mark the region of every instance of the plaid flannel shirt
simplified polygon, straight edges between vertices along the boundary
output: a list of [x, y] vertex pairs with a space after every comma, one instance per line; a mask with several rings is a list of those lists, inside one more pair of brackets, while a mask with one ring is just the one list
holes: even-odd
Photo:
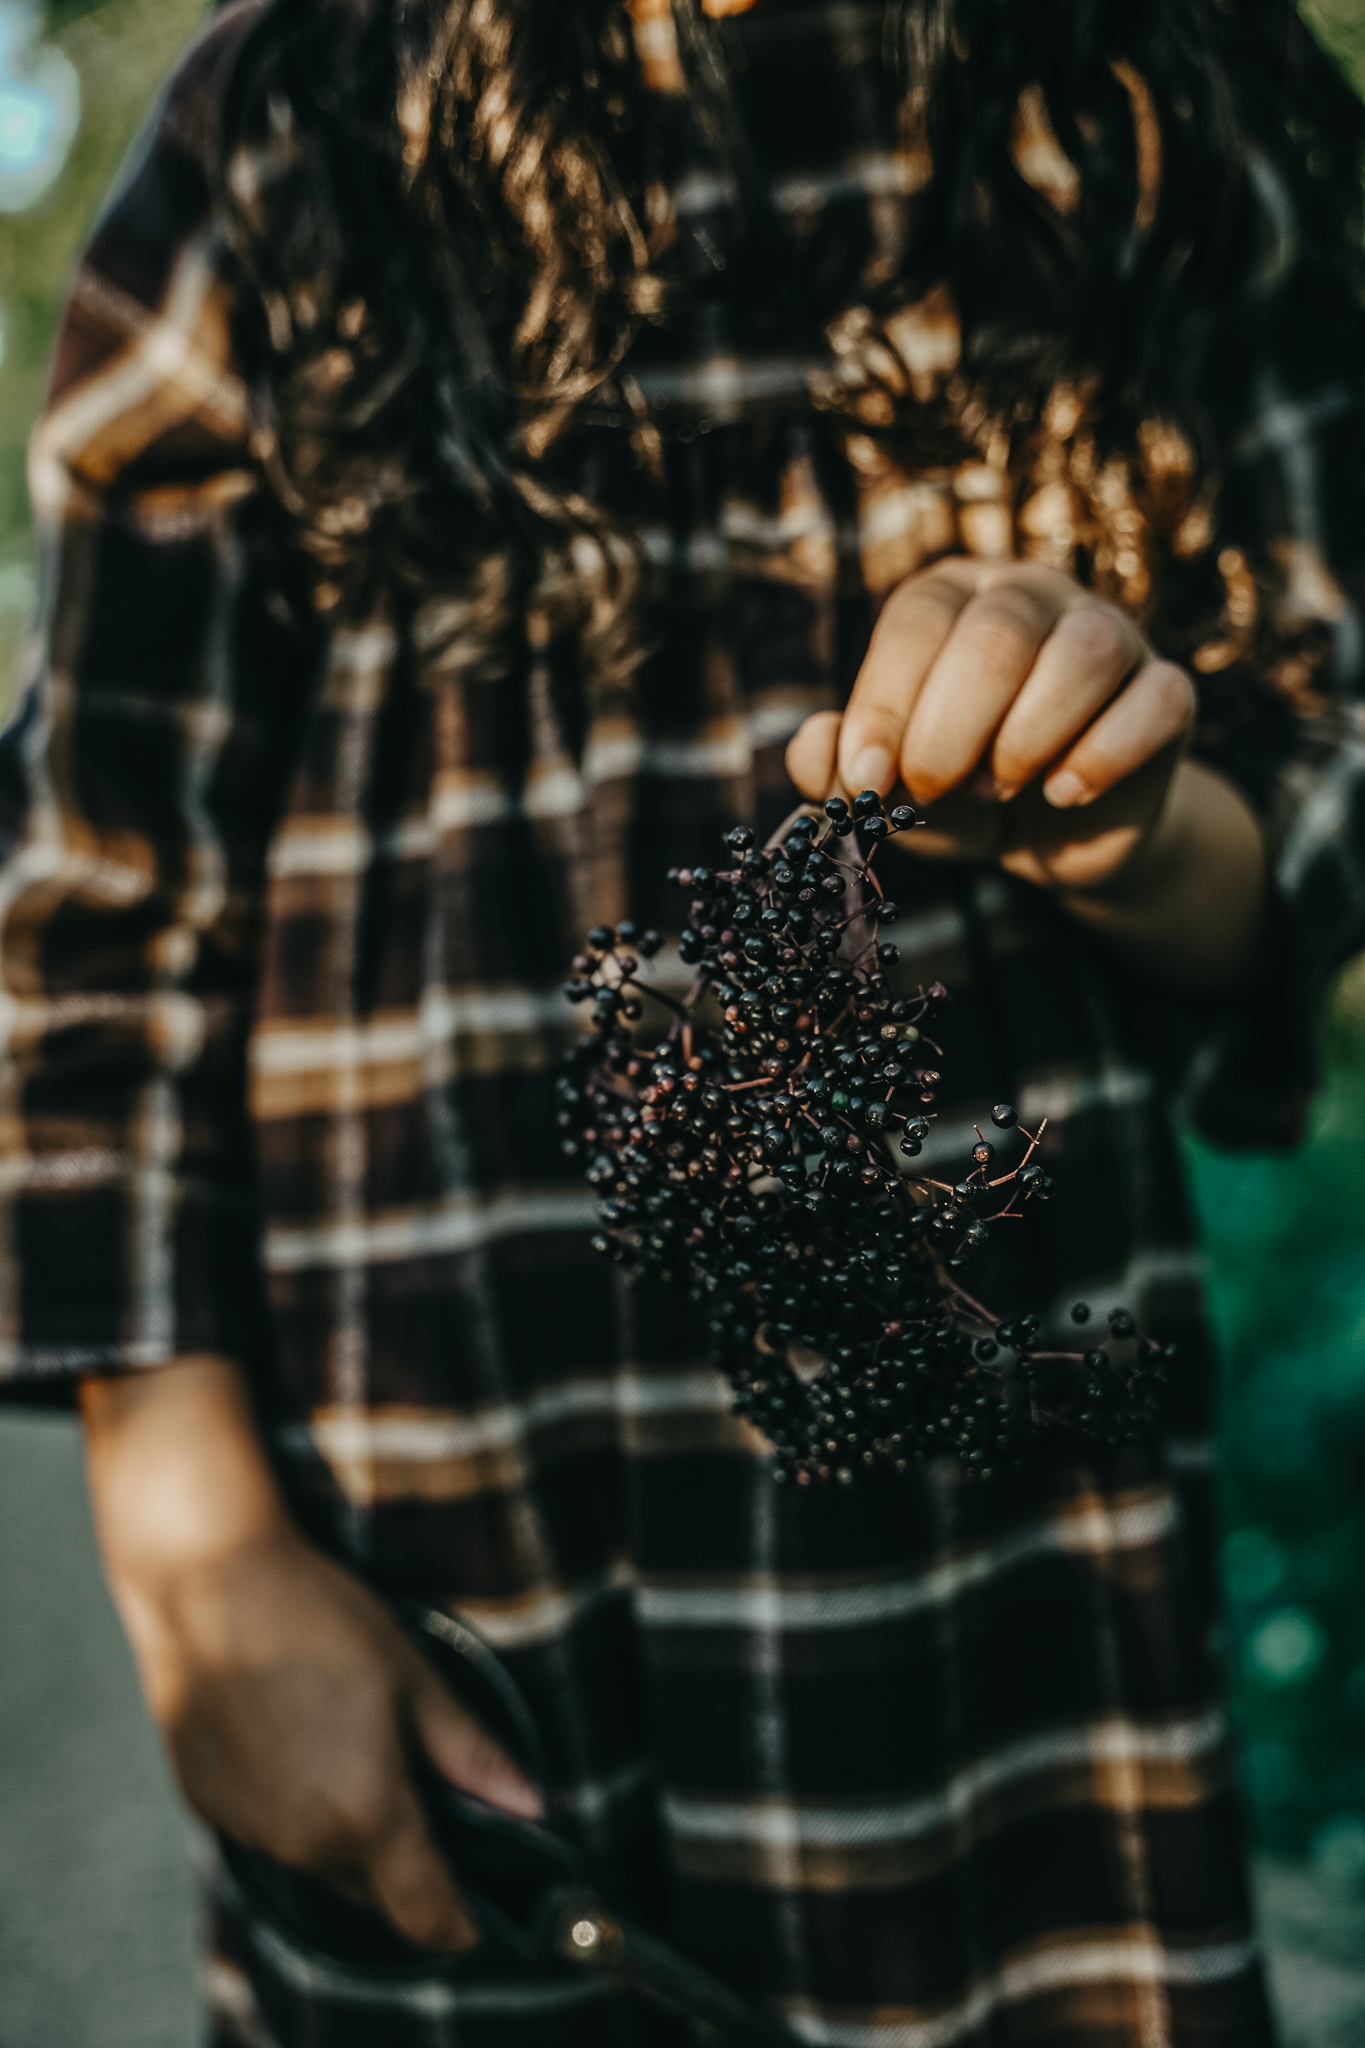
[[[834, 484], [803, 358], [738, 352], [716, 320], [652, 347], [638, 373], [665, 440], [665, 482], [638, 523], [657, 574], [658, 631], [631, 703], [573, 733], [545, 666], [496, 684], [451, 669], [438, 690], [414, 686], [392, 618], [340, 613], [318, 652], [276, 614], [247, 538], [261, 494], [204, 166], [227, 64], [257, 0], [237, 0], [208, 29], [165, 101], [77, 272], [31, 467], [43, 572], [17, 712], [0, 745], [0, 1372], [20, 1396], [209, 1349], [243, 1360], [295, 1512], [320, 1541], [381, 1587], [468, 1615], [509, 1662], [543, 1726], [555, 1816], [585, 1843], [608, 1890], [829, 2048], [940, 2048], [954, 2042], [1132, 2048], [1266, 2039], [1216, 1673], [1210, 1665], [1209, 1367], [1197, 1272], [1146, 999], [1043, 895], [992, 871], [926, 864], [904, 878], [903, 972], [955, 991], [946, 1093], [925, 1160], [959, 1160], [982, 1106], [1005, 1096], [1048, 1124], [1055, 1201], [993, 1248], [980, 1287], [1003, 1307], [1123, 1302], [1182, 1351], [1169, 1443], [1102, 1469], [1057, 1463], [1010, 1487], [966, 1488], [946, 1465], [886, 1493], [783, 1492], [708, 1364], [683, 1302], [629, 1291], [587, 1249], [592, 1202], [555, 1140], [551, 1079], [570, 1024], [557, 984], [586, 924], [630, 914], [668, 925], [660, 878], [741, 816], [770, 826], [789, 805], [781, 747], [806, 713], [847, 693], [876, 594], [935, 552], [1002, 544], [961, 478], [904, 478], [869, 498]], [[286, 2043], [591, 2042], [624, 2037], [625, 2012], [586, 1988], [466, 1980], [436, 1967], [399, 1981], [303, 1950], [223, 1890], [213, 1985], [223, 2038]], [[883, 136], [879, 6], [772, 0], [732, 23], [755, 104], [782, 110], [775, 203], [832, 237], [889, 236], [915, 170]], [[1267, 818], [1298, 980], [1312, 988], [1365, 939], [1365, 733], [1345, 699], [1330, 717], [1301, 721], [1269, 761], [1231, 762]], [[1282, 368], [1233, 455], [1334, 635], [1342, 685], [1359, 671], [1359, 621], [1324, 479], [1348, 391], [1297, 385]], [[693, 162], [673, 190], [684, 232], [723, 233], [725, 182]], [[677, 85], [667, 8], [639, 1], [640, 53], [662, 96]], [[1205, 1067], [1236, 1070], [1234, 1018]]]

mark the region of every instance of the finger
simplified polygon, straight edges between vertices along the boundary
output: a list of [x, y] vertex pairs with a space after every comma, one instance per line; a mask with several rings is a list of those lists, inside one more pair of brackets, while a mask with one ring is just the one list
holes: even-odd
[[833, 792], [836, 779], [836, 754], [842, 718], [838, 712], [826, 711], [814, 714], [806, 719], [788, 744], [785, 758], [788, 775], [802, 795], [815, 802], [821, 802]]
[[368, 1880], [376, 1903], [408, 1941], [438, 1951], [463, 1951], [478, 1945], [479, 1932], [460, 1898], [451, 1875], [435, 1847], [412, 1790], [405, 1786], [389, 1826], [375, 1843], [368, 1858]]
[[1107, 878], [1122, 864], [1151, 824], [1162, 805], [1179, 749], [1177, 742], [1156, 755], [1089, 805], [1078, 809], [1056, 809], [1047, 802], [1037, 781], [1030, 783], [1010, 805], [992, 805], [1004, 824], [1004, 835], [998, 857], [1002, 868], [1041, 886], [1088, 887]]
[[902, 776], [915, 799], [930, 802], [966, 779], [980, 762], [1033, 669], [1041, 649], [1065, 608], [1064, 592], [1053, 583], [1020, 575], [987, 586], [962, 612], [920, 689], [901, 744]]
[[1007, 800], [1051, 765], [1075, 741], [1146, 657], [1147, 651], [1137, 627], [1113, 607], [1090, 602], [1073, 605], [1061, 616], [1041, 648], [1030, 674], [1006, 713], [995, 740], [991, 761], [997, 800]]
[[847, 708], [838, 741], [839, 776], [845, 788], [854, 792], [869, 787], [884, 795], [896, 778], [906, 727], [927, 675], [971, 597], [975, 584], [963, 575], [956, 564], [946, 563], [933, 571], [910, 579], [893, 593], [883, 608]]
[[1147, 664], [1089, 728], [1043, 783], [1043, 795], [1055, 809], [1068, 809], [1089, 803], [1189, 733], [1195, 714], [1195, 692], [1188, 674], [1172, 662], [1158, 661]]
[[454, 1699], [434, 1675], [424, 1669], [414, 1680], [412, 1699], [413, 1719], [421, 1746], [433, 1765], [453, 1784], [487, 1802], [522, 1818], [539, 1819], [544, 1813], [544, 1797], [496, 1741]]

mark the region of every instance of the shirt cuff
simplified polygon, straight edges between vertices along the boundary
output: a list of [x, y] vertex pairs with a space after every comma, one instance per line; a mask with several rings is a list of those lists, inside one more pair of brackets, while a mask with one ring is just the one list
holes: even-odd
[[106, 1187], [23, 1189], [4, 1206], [11, 1282], [0, 1328], [0, 1401], [68, 1402], [82, 1377], [158, 1367], [184, 1355], [214, 1353], [246, 1362], [260, 1357], [268, 1328], [255, 1203], [237, 1191], [168, 1179], [165, 1189], [113, 1181]]

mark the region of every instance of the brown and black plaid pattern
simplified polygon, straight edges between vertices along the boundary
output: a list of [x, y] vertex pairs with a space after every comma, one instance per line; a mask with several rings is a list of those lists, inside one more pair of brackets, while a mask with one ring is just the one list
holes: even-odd
[[[1166, 1456], [973, 1490], [945, 1467], [887, 1493], [781, 1492], [705, 1359], [683, 1301], [627, 1292], [586, 1250], [591, 1200], [556, 1145], [550, 1082], [569, 1024], [557, 987], [578, 932], [600, 916], [670, 919], [658, 878], [740, 816], [770, 824], [787, 806], [780, 749], [803, 715], [848, 690], [877, 593], [935, 552], [1003, 545], [980, 475], [858, 480], [832, 462], [802, 357], [738, 353], [712, 297], [690, 336], [654, 340], [638, 377], [666, 432], [666, 479], [637, 515], [659, 580], [653, 645], [632, 706], [575, 731], [547, 657], [515, 683], [416, 684], [392, 620], [341, 614], [319, 659], [276, 620], [245, 544], [258, 495], [202, 163], [224, 67], [248, 9], [225, 11], [193, 55], [78, 273], [32, 468], [45, 568], [18, 713], [1, 743], [0, 1365], [18, 1390], [215, 1348], [249, 1363], [289, 1493], [306, 1525], [374, 1582], [466, 1613], [508, 1660], [542, 1722], [557, 1806], [619, 1898], [826, 2047], [1248, 2048], [1268, 2037], [1208, 1630], [1210, 1533], [1206, 1339], [1151, 1010], [1043, 897], [990, 872], [924, 866], [904, 879], [903, 971], [953, 987], [949, 1097], [926, 1157], [955, 1161], [982, 1106], [1003, 1096], [1048, 1119], [1055, 1202], [997, 1245], [981, 1289], [1003, 1307], [1122, 1301], [1183, 1348]], [[345, 2048], [620, 2040], [626, 2019], [581, 1988], [371, 1978], [250, 1920], [225, 1890], [212, 1986], [224, 2038]], [[876, 6], [772, 0], [741, 21], [780, 204], [821, 235], [891, 251], [917, 168], [888, 142]], [[1310, 980], [1365, 941], [1365, 736], [1343, 717], [1234, 768], [1279, 820], [1280, 875]], [[1247, 431], [1241, 486], [1270, 502], [1353, 680], [1359, 619], [1328, 571], [1320, 470], [1346, 391], [1294, 388], [1283, 371]], [[729, 195], [704, 165], [682, 165], [677, 214], [720, 234]], [[641, 42], [661, 93], [672, 84], [667, 9], [639, 1]]]

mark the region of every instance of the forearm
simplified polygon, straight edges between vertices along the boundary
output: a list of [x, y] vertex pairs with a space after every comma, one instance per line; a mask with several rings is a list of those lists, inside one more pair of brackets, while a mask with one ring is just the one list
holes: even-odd
[[1265, 851], [1258, 822], [1238, 792], [1217, 773], [1188, 760], [1174, 774], [1161, 815], [1146, 839], [1110, 880], [1094, 888], [1059, 891], [1059, 899], [1071, 916], [1099, 934], [1137, 971], [1183, 988], [1213, 992], [1236, 985], [1252, 968], [1263, 928], [1267, 882]]
[[151, 1692], [156, 1691], [159, 1638], [179, 1594], [228, 1555], [277, 1541], [290, 1532], [288, 1515], [258, 1436], [247, 1387], [239, 1369], [225, 1358], [202, 1356], [180, 1359], [161, 1368], [121, 1378], [87, 1380], [82, 1389], [89, 1493], [106, 1574]]

